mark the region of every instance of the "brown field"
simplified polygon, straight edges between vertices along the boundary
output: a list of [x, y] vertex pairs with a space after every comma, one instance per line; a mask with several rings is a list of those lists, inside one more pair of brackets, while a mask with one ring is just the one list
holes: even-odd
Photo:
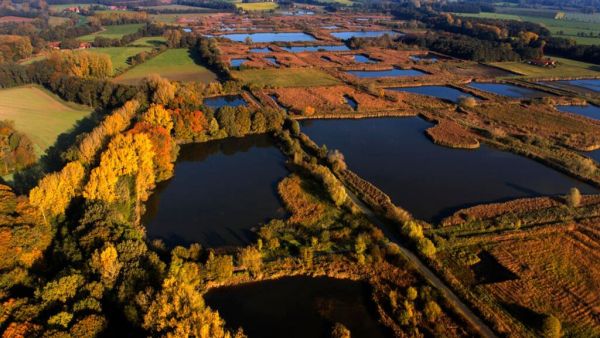
[[479, 147], [479, 142], [474, 134], [460, 126], [456, 122], [448, 120], [442, 120], [433, 127], [426, 130], [426, 134], [437, 144], [453, 148], [459, 148], [474, 149]]
[[[369, 113], [400, 112], [403, 110], [408, 109], [408, 105], [401, 101], [395, 102], [387, 99], [383, 96], [375, 96], [348, 86], [339, 85], [325, 88], [321, 87], [297, 88], [282, 88], [269, 91], [276, 96], [282, 105], [296, 113], [310, 116], [310, 112], [306, 114], [307, 107], [314, 108], [313, 115], [333, 115], [338, 114]], [[358, 106], [355, 112], [346, 102], [344, 96], [350, 97], [356, 101]]]
[[17, 23], [30, 22], [34, 20], [35, 19], [30, 18], [13, 16], [3, 16], [5, 17], [0, 17], [0, 24], [7, 23]]
[[[544, 198], [522, 199], [513, 201], [479, 206], [462, 210], [445, 220], [443, 229], [432, 231], [439, 236], [451, 236], [438, 258], [463, 287], [467, 289], [491, 317], [499, 322], [500, 330], [518, 335], [530, 331], [537, 335], [542, 316], [549, 314], [556, 316], [562, 323], [564, 336], [591, 337], [600, 335], [600, 267], [597, 263], [600, 259], [600, 195], [584, 196], [580, 206], [575, 209], [567, 207], [562, 199]], [[478, 256], [481, 260], [464, 260], [469, 256]], [[517, 321], [512, 323], [510, 318]]]

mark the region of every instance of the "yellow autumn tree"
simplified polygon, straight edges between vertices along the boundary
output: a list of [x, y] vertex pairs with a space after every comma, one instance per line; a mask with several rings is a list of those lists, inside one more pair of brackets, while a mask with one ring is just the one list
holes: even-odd
[[80, 192], [82, 183], [85, 173], [83, 166], [78, 162], [70, 162], [59, 172], [47, 175], [40, 181], [38, 185], [30, 191], [29, 197], [30, 203], [41, 211], [45, 221], [47, 221], [47, 217], [54, 217], [64, 213], [72, 198]]
[[114, 246], [109, 242], [102, 251], [96, 250], [93, 254], [91, 259], [90, 264], [93, 270], [100, 274], [103, 284], [109, 288], [113, 285], [117, 278], [122, 267], [122, 263], [118, 259], [118, 255], [117, 251]]
[[146, 122], [152, 125], [163, 127], [170, 134], [172, 130], [174, 125], [171, 115], [171, 112], [163, 107], [162, 105], [153, 104], [142, 116], [142, 121]]

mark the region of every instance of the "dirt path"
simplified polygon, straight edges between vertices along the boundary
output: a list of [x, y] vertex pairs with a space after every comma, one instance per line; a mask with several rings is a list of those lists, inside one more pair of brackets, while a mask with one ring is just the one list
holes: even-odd
[[347, 188], [346, 188], [348, 195], [360, 208], [370, 221], [379, 227], [390, 240], [398, 245], [402, 254], [431, 285], [432, 285], [453, 305], [455, 310], [483, 337], [489, 338], [493, 338], [497, 337], [495, 333], [457, 297], [455, 293], [448, 287], [413, 253], [403, 245], [400, 239], [384, 222], [379, 219], [375, 213]]

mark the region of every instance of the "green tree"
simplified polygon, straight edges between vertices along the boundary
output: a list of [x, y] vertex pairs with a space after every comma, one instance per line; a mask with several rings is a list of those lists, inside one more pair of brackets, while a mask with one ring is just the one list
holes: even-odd
[[433, 322], [434, 322], [442, 315], [442, 311], [440, 307], [436, 302], [432, 301], [428, 301], [425, 305], [424, 309], [424, 313], [428, 321]]
[[561, 324], [559, 320], [555, 316], [551, 315], [547, 315], [543, 320], [541, 327], [543, 337], [548, 338], [557, 338], [561, 336]]

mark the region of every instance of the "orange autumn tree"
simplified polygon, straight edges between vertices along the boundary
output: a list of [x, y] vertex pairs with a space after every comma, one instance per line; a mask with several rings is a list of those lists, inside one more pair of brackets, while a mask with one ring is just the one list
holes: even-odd
[[154, 152], [154, 168], [156, 175], [156, 181], [159, 182], [168, 179], [173, 175], [174, 167], [173, 161], [175, 161], [177, 152], [177, 146], [171, 135], [167, 131], [165, 128], [158, 126], [154, 126], [146, 122], [139, 122], [131, 129], [130, 133], [136, 134], [143, 133], [148, 136], [152, 144]]
[[194, 141], [201, 140], [208, 128], [208, 122], [203, 112], [199, 111], [184, 111], [177, 109], [172, 112], [172, 117], [174, 124], [174, 134], [177, 140], [186, 141]]

